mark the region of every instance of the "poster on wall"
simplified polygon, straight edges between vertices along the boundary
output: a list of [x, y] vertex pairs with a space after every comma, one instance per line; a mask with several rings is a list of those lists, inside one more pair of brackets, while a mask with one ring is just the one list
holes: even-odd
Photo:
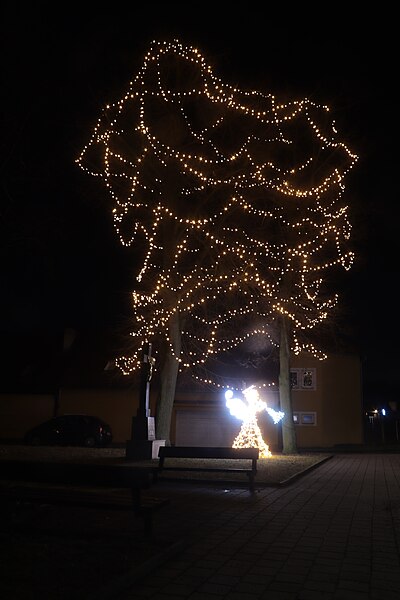
[[316, 390], [316, 368], [294, 368], [290, 370], [290, 382], [292, 390]]

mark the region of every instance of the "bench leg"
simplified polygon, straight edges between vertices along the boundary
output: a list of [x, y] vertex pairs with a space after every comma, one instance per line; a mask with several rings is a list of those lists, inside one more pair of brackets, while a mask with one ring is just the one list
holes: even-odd
[[143, 512], [144, 520], [144, 526], [145, 532], [150, 535], [153, 531], [153, 522], [152, 513], [151, 509], [144, 509], [144, 514]]
[[152, 514], [151, 508], [141, 507], [141, 492], [140, 488], [131, 488], [131, 494], [134, 514], [143, 518], [144, 522], [144, 528], [146, 533], [151, 533], [153, 529]]
[[134, 512], [137, 513], [140, 511], [141, 501], [141, 492], [139, 488], [131, 488], [131, 495]]
[[247, 473], [247, 474], [249, 478], [249, 490], [252, 492], [254, 492], [254, 473]]

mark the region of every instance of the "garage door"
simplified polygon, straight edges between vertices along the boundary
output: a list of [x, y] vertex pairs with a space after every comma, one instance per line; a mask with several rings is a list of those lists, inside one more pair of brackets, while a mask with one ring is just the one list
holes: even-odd
[[176, 446], [201, 446], [205, 447], [218, 446], [231, 446], [233, 441], [240, 429], [241, 422], [236, 419], [234, 421], [229, 418], [225, 410], [223, 413], [215, 410], [204, 410], [200, 411], [188, 410], [178, 410], [176, 414]]

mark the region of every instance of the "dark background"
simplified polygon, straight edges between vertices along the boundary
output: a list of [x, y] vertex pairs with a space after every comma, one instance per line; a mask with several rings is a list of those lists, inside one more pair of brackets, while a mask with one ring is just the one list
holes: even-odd
[[130, 314], [130, 290], [133, 286], [135, 250], [120, 246], [113, 229], [110, 201], [101, 185], [78, 168], [74, 162], [91, 133], [102, 108], [120, 97], [138, 70], [150, 41], [175, 38], [198, 47], [222, 80], [246, 89], [257, 89], [291, 98], [309, 97], [332, 108], [341, 136], [361, 158], [348, 178], [346, 196], [350, 206], [356, 261], [340, 294], [343, 310], [362, 358], [365, 400], [380, 404], [397, 399], [398, 347], [397, 297], [396, 292], [398, 264], [397, 188], [394, 144], [397, 132], [395, 15], [382, 9], [349, 16], [336, 4], [320, 14], [314, 10], [291, 12], [290, 6], [273, 11], [268, 4], [249, 3], [240, 9], [232, 3], [148, 3], [140, 7], [116, 2], [106, 6], [40, 2], [34, 3], [2, 3], [2, 75], [1, 198], [1, 281], [0, 328], [4, 358], [0, 384], [4, 388], [12, 386], [16, 375], [27, 374], [35, 361], [46, 365], [47, 378], [57, 380], [56, 365], [65, 330], [95, 332], [119, 329]]

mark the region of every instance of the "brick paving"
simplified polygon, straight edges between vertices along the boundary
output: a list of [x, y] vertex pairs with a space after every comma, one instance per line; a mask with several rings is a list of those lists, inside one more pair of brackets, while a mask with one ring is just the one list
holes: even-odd
[[180, 552], [116, 595], [121, 600], [216, 600], [224, 598], [231, 600], [400, 600], [400, 454], [340, 453], [286, 487], [257, 487], [253, 495], [245, 488], [225, 487], [211, 484], [161, 481], [154, 485], [152, 493], [170, 497], [171, 503], [156, 516], [155, 534], [185, 544]]

